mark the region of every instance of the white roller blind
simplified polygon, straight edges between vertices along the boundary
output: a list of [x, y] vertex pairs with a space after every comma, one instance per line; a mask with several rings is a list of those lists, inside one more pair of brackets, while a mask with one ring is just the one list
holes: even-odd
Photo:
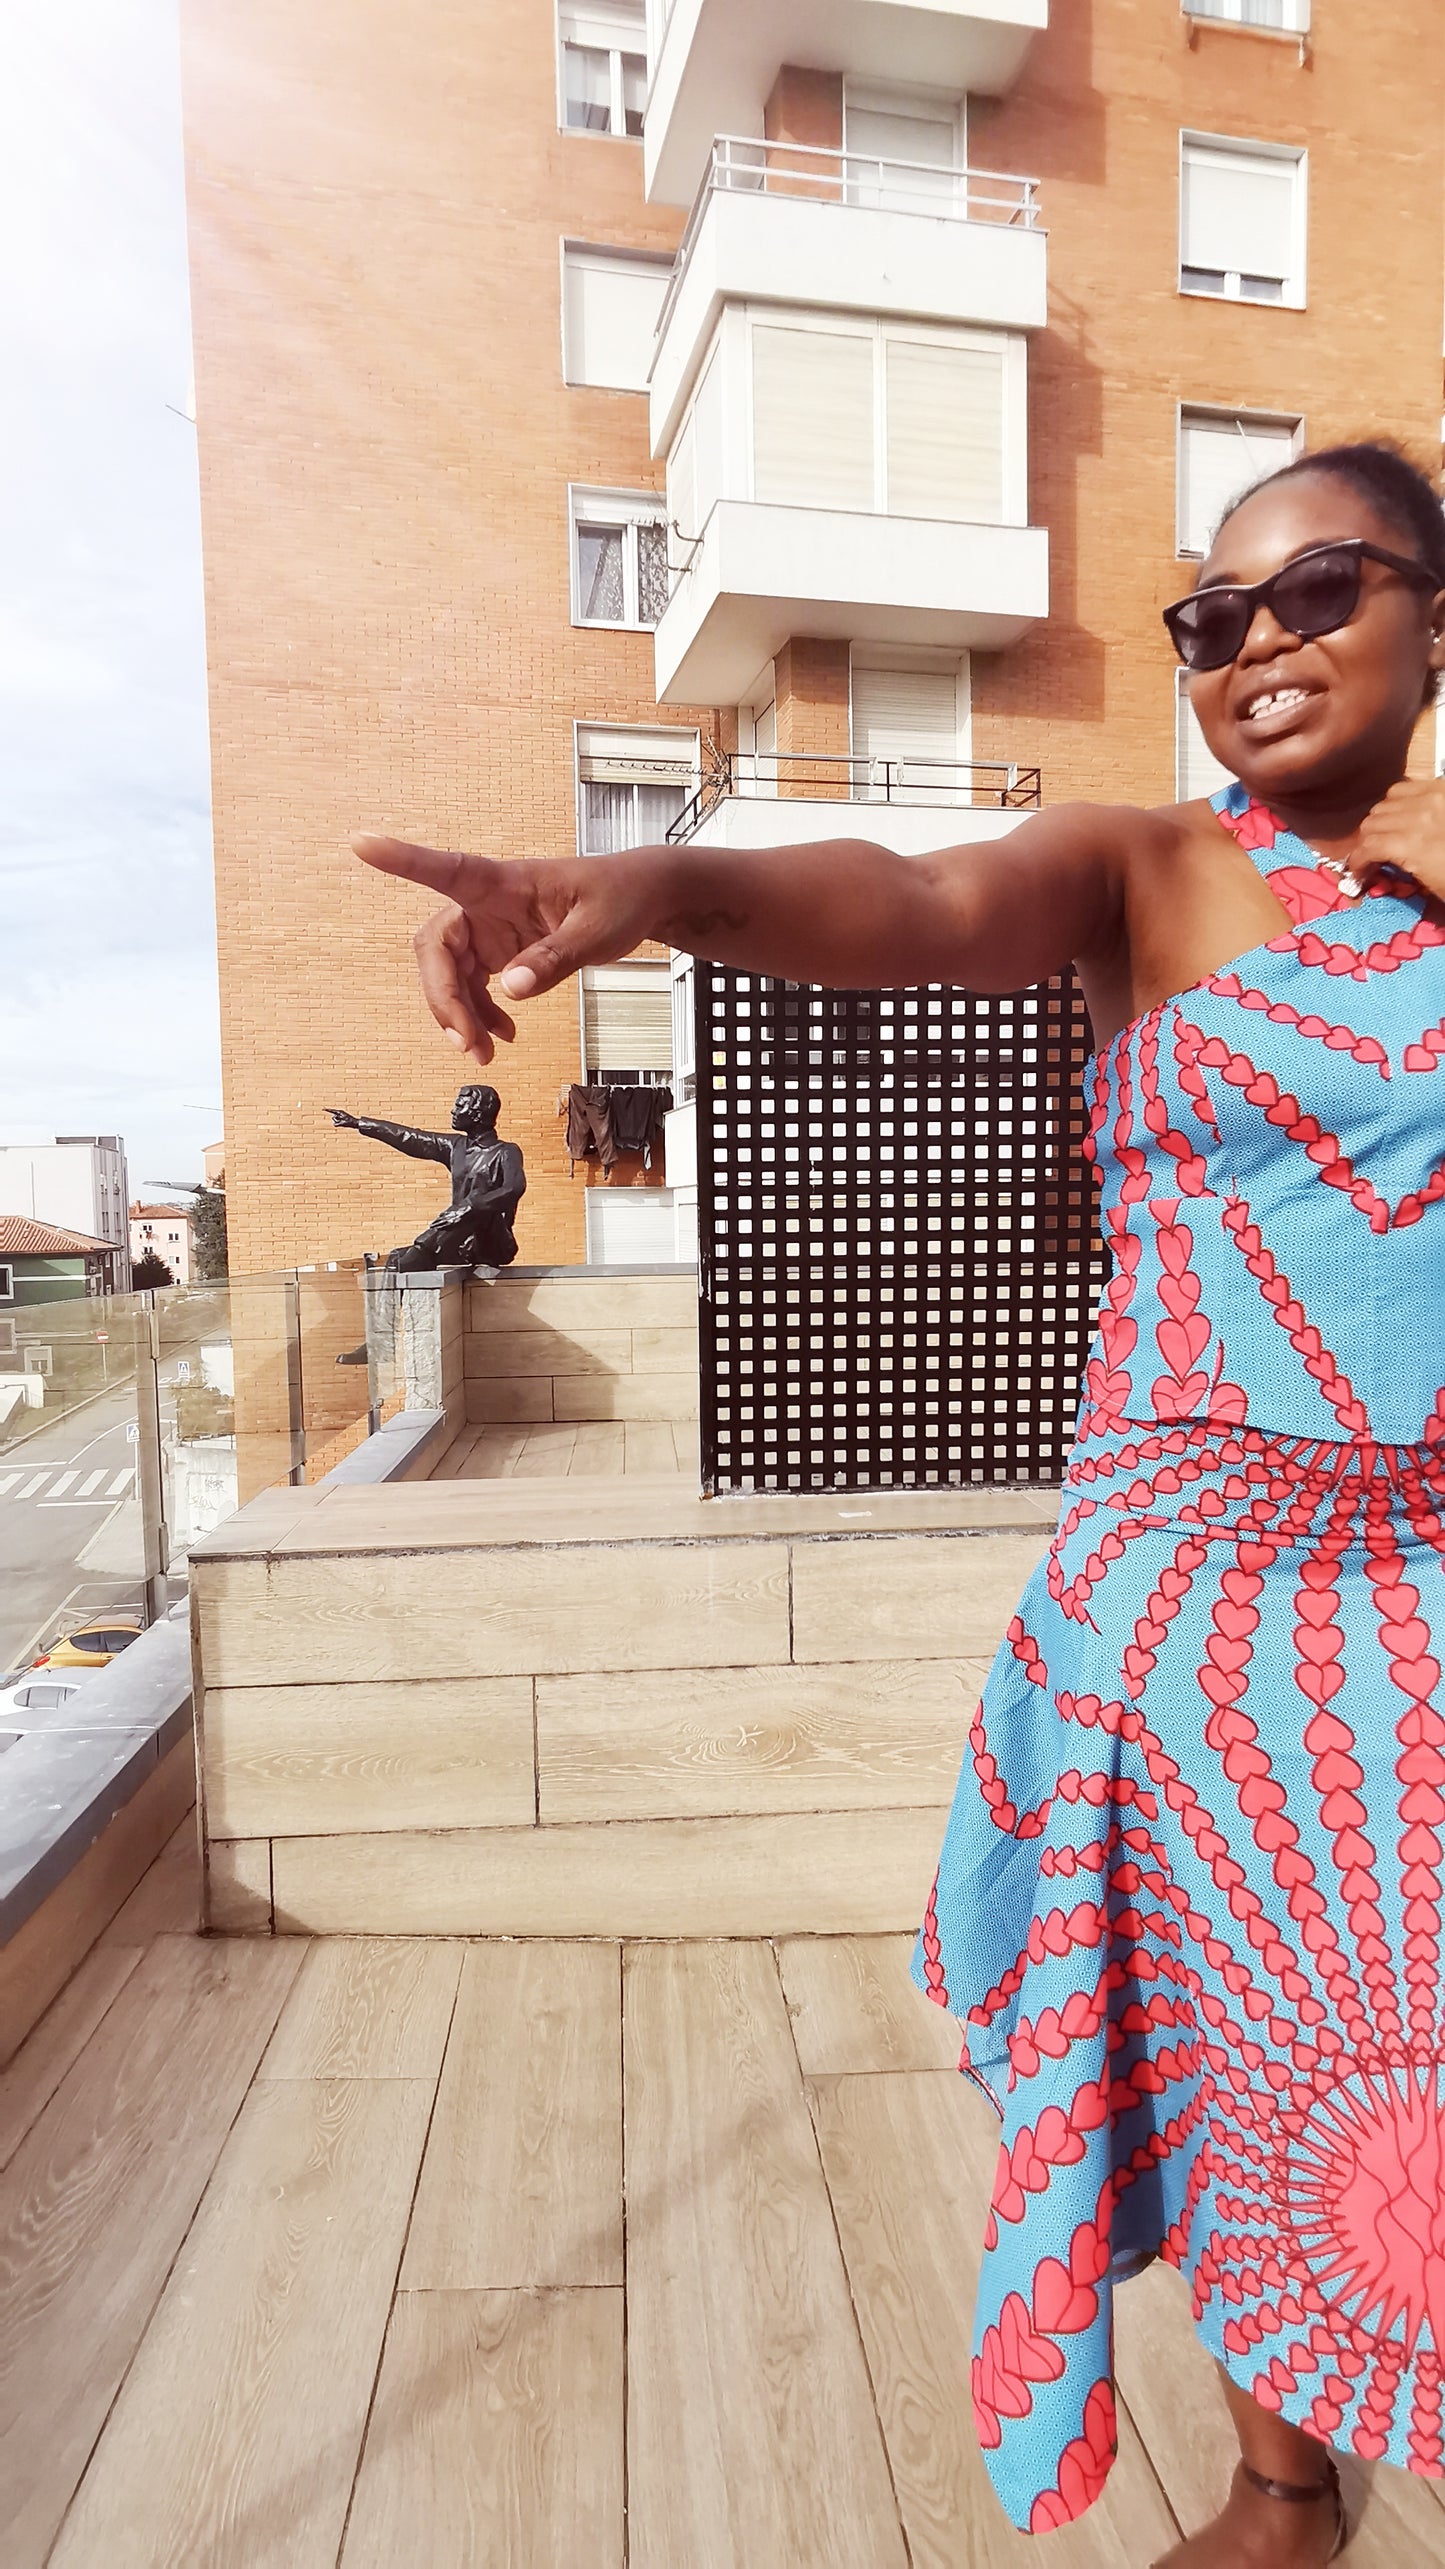
[[1003, 514], [1003, 351], [981, 346], [953, 346], [893, 338], [887, 347], [888, 509], [895, 515], [997, 523]]
[[955, 670], [934, 671], [911, 668], [854, 667], [852, 674], [852, 727], [854, 759], [930, 762], [950, 762], [959, 759], [959, 673]]
[[646, 392], [658, 319], [671, 272], [667, 263], [567, 245], [564, 268], [564, 370], [567, 383]]
[[722, 377], [720, 357], [715, 349], [705, 369], [697, 392], [693, 416], [695, 488], [693, 493], [695, 515], [686, 530], [691, 533], [701, 531], [723, 491], [723, 444]]
[[754, 492], [758, 502], [871, 511], [875, 503], [873, 409], [874, 347], [872, 338], [760, 324], [752, 332], [754, 411]]
[[[959, 163], [957, 118], [951, 107], [941, 107], [936, 117], [919, 110], [856, 108], [847, 105], [844, 142], [849, 156], [858, 156], [863, 165], [848, 168], [848, 195], [851, 202], [928, 211], [931, 204], [951, 205], [955, 192], [955, 176]], [[907, 167], [869, 170], [868, 160]]]
[[1202, 557], [1210, 548], [1215, 529], [1238, 494], [1263, 475], [1288, 463], [1295, 449], [1296, 423], [1265, 422], [1186, 411], [1181, 418], [1179, 470], [1179, 550]]
[[1290, 276], [1293, 264], [1295, 191], [1301, 171], [1298, 161], [1261, 156], [1225, 146], [1187, 143], [1184, 152], [1180, 263], [1187, 268], [1242, 273], [1283, 280]]
[[626, 964], [586, 968], [582, 974], [585, 1060], [589, 1073], [630, 1069], [672, 1071], [672, 997], [668, 964]]
[[1181, 673], [1177, 678], [1176, 751], [1176, 791], [1181, 801], [1207, 797], [1232, 780], [1228, 772], [1209, 749], [1193, 709], [1185, 682]]
[[647, 48], [646, 14], [642, 0], [599, 0], [599, 5], [587, 6], [585, 0], [562, 0], [559, 9], [559, 29], [563, 42], [642, 52]]

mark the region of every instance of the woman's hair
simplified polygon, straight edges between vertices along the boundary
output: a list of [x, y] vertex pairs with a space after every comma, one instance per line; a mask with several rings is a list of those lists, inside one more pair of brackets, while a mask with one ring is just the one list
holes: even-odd
[[[1445, 589], [1445, 509], [1434, 480], [1395, 443], [1383, 439], [1341, 444], [1304, 454], [1285, 467], [1265, 475], [1236, 499], [1221, 521], [1221, 528], [1244, 502], [1280, 482], [1306, 476], [1331, 478], [1352, 490], [1407, 541], [1407, 550], [1424, 564], [1440, 589]], [[1426, 677], [1425, 704], [1434, 704], [1441, 689], [1433, 671]]]

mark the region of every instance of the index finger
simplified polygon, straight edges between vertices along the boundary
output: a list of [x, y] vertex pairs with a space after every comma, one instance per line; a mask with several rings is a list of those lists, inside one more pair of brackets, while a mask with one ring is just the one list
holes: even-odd
[[461, 853], [444, 851], [378, 834], [362, 833], [353, 836], [351, 843], [355, 854], [370, 867], [409, 880], [455, 899], [466, 859]]

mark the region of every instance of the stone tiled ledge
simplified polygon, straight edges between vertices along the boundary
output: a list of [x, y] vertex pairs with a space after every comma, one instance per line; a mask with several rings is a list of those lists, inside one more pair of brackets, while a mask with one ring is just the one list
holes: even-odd
[[73, 1721], [26, 1732], [0, 1756], [0, 1948], [9, 1943], [69, 1874], [122, 1808], [146, 1785], [170, 1750], [187, 1737], [193, 1727], [190, 1633], [183, 1623], [163, 1622], [153, 1627], [79, 1692]]

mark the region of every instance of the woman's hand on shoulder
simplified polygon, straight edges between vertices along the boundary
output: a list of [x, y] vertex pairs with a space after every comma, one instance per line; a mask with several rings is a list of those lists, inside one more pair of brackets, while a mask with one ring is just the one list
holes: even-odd
[[570, 860], [502, 861], [363, 834], [352, 840], [355, 853], [372, 868], [443, 894], [447, 903], [418, 929], [413, 942], [423, 994], [446, 1039], [484, 1063], [493, 1059], [496, 1043], [515, 1039], [515, 1021], [491, 993], [494, 976], [507, 996], [525, 1000], [549, 990], [584, 966], [630, 954], [648, 935], [659, 904], [665, 852], [643, 849], [620, 856]]
[[1404, 873], [1439, 900], [1445, 901], [1445, 777], [1422, 780], [1406, 779], [1395, 785], [1367, 815], [1348, 863], [1357, 880], [1368, 887], [1386, 867]]

